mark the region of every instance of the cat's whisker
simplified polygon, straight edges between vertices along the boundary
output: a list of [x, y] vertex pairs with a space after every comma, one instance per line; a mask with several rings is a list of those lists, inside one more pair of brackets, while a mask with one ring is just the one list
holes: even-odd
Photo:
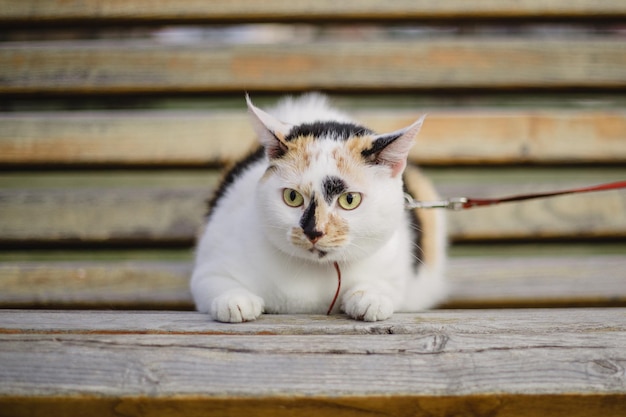
[[409, 227], [410, 229], [419, 233], [423, 233], [423, 230], [421, 226], [417, 224], [410, 224]]
[[370, 251], [352, 242], [349, 246], [349, 248], [354, 248], [362, 255], [369, 255], [370, 253]]
[[423, 248], [418, 244], [414, 242], [412, 242], [411, 246], [413, 250], [410, 252], [410, 256], [412, 257], [414, 261], [421, 265], [425, 265], [425, 261], [415, 254], [416, 251], [422, 252]]

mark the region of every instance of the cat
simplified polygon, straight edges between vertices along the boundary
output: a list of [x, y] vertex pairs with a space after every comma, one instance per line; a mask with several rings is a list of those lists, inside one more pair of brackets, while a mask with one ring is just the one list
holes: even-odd
[[213, 319], [222, 322], [243, 322], [255, 320], [263, 313], [326, 313], [337, 289], [337, 272], [334, 265], [340, 268], [342, 289], [334, 313], [342, 311], [356, 320], [375, 321], [387, 319], [395, 312], [411, 312], [433, 307], [445, 297], [446, 287], [443, 272], [446, 254], [445, 221], [443, 213], [433, 210], [405, 210], [405, 192], [420, 200], [438, 199], [434, 188], [417, 167], [407, 163], [408, 153], [422, 125], [423, 117], [407, 127], [390, 133], [378, 134], [354, 121], [344, 113], [331, 107], [327, 97], [316, 92], [294, 98], [285, 98], [271, 111], [267, 112], [256, 107], [246, 94], [249, 118], [261, 145], [228, 171], [209, 203], [209, 209], [204, 228], [198, 239], [191, 282], [191, 291], [198, 311], [209, 313]]

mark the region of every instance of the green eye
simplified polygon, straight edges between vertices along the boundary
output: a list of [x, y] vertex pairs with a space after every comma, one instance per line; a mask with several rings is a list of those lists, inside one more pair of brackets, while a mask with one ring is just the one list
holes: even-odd
[[283, 199], [286, 204], [291, 207], [298, 207], [303, 205], [304, 201], [303, 196], [297, 191], [293, 189], [287, 188], [283, 190]]
[[357, 192], [346, 192], [339, 197], [338, 202], [341, 208], [348, 210], [352, 210], [357, 208], [360, 204], [362, 200], [361, 194]]

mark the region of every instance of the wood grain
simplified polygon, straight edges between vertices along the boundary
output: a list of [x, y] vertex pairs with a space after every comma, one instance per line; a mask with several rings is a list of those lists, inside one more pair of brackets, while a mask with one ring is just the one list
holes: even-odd
[[[189, 291], [189, 280], [193, 263], [189, 261], [113, 261], [61, 261], [60, 255], [57, 260], [21, 262], [17, 261], [0, 261], [0, 308], [13, 308], [178, 309], [192, 309], [193, 305]], [[487, 252], [479, 257], [451, 258], [448, 263], [447, 274], [450, 285], [450, 295], [445, 304], [446, 308], [524, 307], [603, 306], [626, 305], [626, 255], [554, 256], [542, 257], [542, 251], [538, 249], [535, 254], [522, 257], [493, 257]]]
[[[40, 415], [51, 404], [63, 405], [67, 416], [97, 408], [96, 416], [149, 410], [147, 415], [198, 415], [203, 408], [208, 415], [249, 411], [253, 403], [259, 415], [268, 415], [281, 407], [284, 415], [295, 410], [307, 413], [332, 412], [338, 415], [359, 415], [374, 412], [398, 412], [402, 415], [444, 415], [482, 411], [502, 415], [530, 415], [546, 405], [553, 415], [576, 415], [581, 411], [617, 415], [626, 397], [623, 350], [626, 339], [626, 311], [622, 309], [598, 310], [552, 310], [476, 311], [447, 311], [395, 316], [386, 322], [370, 324], [351, 321], [341, 316], [266, 316], [257, 322], [235, 325], [213, 323], [197, 313], [73, 313], [0, 311], [0, 405], [12, 415]], [[397, 398], [402, 406], [388, 406]], [[583, 408], [572, 411], [572, 404]], [[156, 409], [166, 403], [167, 410]]]
[[[121, 112], [82, 112], [8, 113], [0, 114], [0, 164], [11, 167], [27, 165], [48, 166], [95, 166], [204, 166], [210, 164], [231, 162], [242, 156], [255, 145], [254, 135], [244, 111], [188, 112], [183, 111]], [[510, 111], [484, 110], [466, 111], [460, 110], [430, 111], [411, 155], [413, 161], [424, 164], [502, 163], [618, 163], [626, 160], [626, 112], [618, 109], [590, 110], [520, 110]], [[395, 111], [381, 108], [354, 112], [355, 119], [380, 132], [393, 131], [408, 125], [426, 111], [422, 109]]]
[[527, 0], [512, 2], [489, 0], [474, 1], [471, 5], [462, 0], [449, 0], [434, 2], [423, 0], [398, 0], [393, 2], [363, 1], [346, 0], [339, 3], [326, 0], [316, 1], [287, 2], [275, 0], [264, 1], [262, 5], [253, 0], [220, 1], [178, 1], [170, 0], [160, 1], [157, 9], [151, 2], [144, 0], [129, 2], [100, 2], [93, 0], [76, 2], [31, 0], [17, 2], [9, 0], [1, 0], [0, 5], [0, 23], [65, 22], [109, 22], [130, 21], [134, 23], [161, 21], [173, 22], [200, 21], [222, 23], [226, 21], [292, 21], [365, 20], [404, 20], [419, 21], [424, 20], [495, 19], [520, 18], [524, 19], [571, 18], [593, 19], [602, 17], [608, 18], [626, 15], [626, 7], [619, 0], [603, 1], [580, 0], [573, 2]]
[[[608, 332], [624, 333], [626, 322], [626, 308], [556, 309], [539, 309], [432, 310], [408, 314], [395, 314], [388, 320], [377, 322], [366, 322], [353, 320], [343, 315], [264, 315], [257, 321], [233, 324], [214, 322], [206, 314], [194, 312], [150, 311], [116, 311], [10, 310], [0, 310], [0, 335], [53, 335], [64, 334], [78, 336], [85, 334], [98, 335], [133, 334], [187, 336], [199, 335], [210, 336], [318, 336], [408, 335], [425, 334], [447, 329], [461, 335], [471, 335], [484, 338], [494, 335], [494, 342], [506, 336], [507, 331], [512, 335], [548, 338], [556, 332], [572, 336]], [[605, 345], [619, 347], [618, 340], [609, 342]], [[303, 344], [300, 349], [317, 349]], [[424, 350], [435, 347], [423, 346]], [[337, 343], [341, 343], [340, 338], [335, 338]], [[524, 342], [512, 339], [516, 343]]]
[[334, 90], [369, 91], [453, 89], [591, 88], [612, 90], [626, 88], [626, 44], [620, 39], [611, 37], [568, 40], [547, 39], [540, 42], [521, 38], [494, 39], [466, 37], [412, 41], [328, 42], [217, 46], [204, 44], [176, 45], [129, 41], [111, 42], [82, 41], [72, 42], [31, 42], [9, 43], [0, 46], [0, 93], [21, 94], [94, 94], [219, 92], [264, 91]]

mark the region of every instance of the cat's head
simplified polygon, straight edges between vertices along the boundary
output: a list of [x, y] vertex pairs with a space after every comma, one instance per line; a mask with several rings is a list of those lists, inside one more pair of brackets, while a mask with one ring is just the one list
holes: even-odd
[[257, 200], [267, 236], [278, 249], [292, 256], [316, 262], [344, 262], [369, 256], [386, 243], [396, 230], [403, 217], [404, 201], [402, 174], [406, 165], [408, 153], [421, 126], [423, 118], [406, 128], [386, 134], [377, 134], [366, 128], [352, 123], [329, 121], [290, 125], [257, 108], [248, 100], [248, 106], [254, 129], [266, 152], [268, 167], [257, 188]]

